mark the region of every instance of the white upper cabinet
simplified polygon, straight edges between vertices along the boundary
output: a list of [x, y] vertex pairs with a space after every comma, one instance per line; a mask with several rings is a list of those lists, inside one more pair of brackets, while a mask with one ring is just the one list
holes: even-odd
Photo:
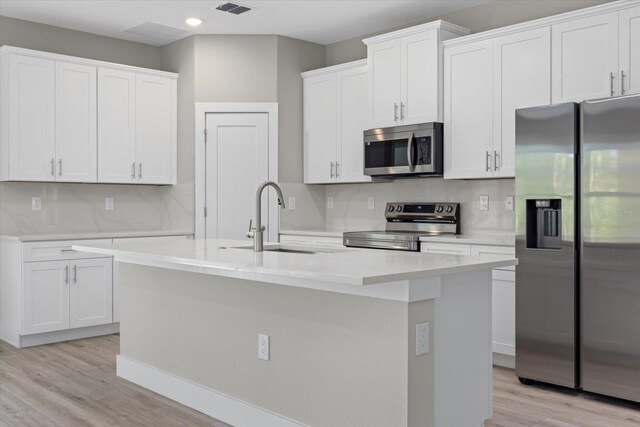
[[68, 182], [95, 182], [97, 178], [97, 140], [96, 113], [97, 109], [96, 100], [96, 68], [91, 66], [56, 62], [55, 95], [55, 139], [57, 170], [56, 180]]
[[442, 121], [442, 94], [440, 89], [442, 82], [442, 41], [462, 35], [468, 34], [468, 30], [443, 21], [438, 21], [363, 40], [368, 47], [369, 74], [368, 81], [369, 102], [368, 113], [368, 128], [388, 127], [398, 125]]
[[98, 76], [98, 181], [109, 183], [131, 183], [137, 180], [135, 158], [135, 73], [127, 71], [99, 68]]
[[38, 181], [161, 184], [176, 184], [176, 101], [176, 74], [6, 46], [0, 49], [0, 80], [2, 93], [9, 95], [0, 97], [0, 181]]
[[136, 148], [137, 176], [140, 183], [151, 184], [175, 184], [177, 147], [176, 120], [176, 79], [139, 74], [136, 77]]
[[445, 77], [444, 82], [445, 99], [444, 130], [444, 175], [445, 179], [468, 178], [483, 178], [493, 176], [492, 164], [494, 132], [493, 117], [493, 98], [494, 94], [493, 71], [493, 40], [482, 40], [445, 49], [444, 62]]
[[367, 92], [367, 72], [366, 61], [357, 61], [353, 63], [303, 73], [304, 85], [304, 179], [305, 184], [359, 182], [370, 182], [371, 178], [363, 174], [363, 132], [366, 128]]
[[44, 181], [54, 181], [55, 174], [55, 62], [21, 55], [2, 55], [2, 86], [0, 99], [2, 110], [0, 165], [2, 165], [0, 174], [3, 180]]
[[620, 11], [619, 19], [620, 29], [620, 56], [621, 88], [621, 94], [635, 94], [640, 93], [640, 6], [627, 9]]
[[521, 108], [551, 104], [551, 32], [549, 27], [531, 30], [520, 32], [495, 39], [494, 44], [494, 120], [494, 141], [492, 165], [494, 177], [515, 177], [515, 111]]
[[400, 38], [371, 45], [368, 49], [369, 73], [368, 85], [369, 89], [369, 114], [370, 122], [368, 128], [385, 127], [397, 125], [400, 119], [401, 77], [400, 63], [401, 59], [401, 47]]
[[620, 95], [618, 31], [618, 12], [611, 12], [605, 14], [587, 17], [553, 25], [552, 29], [553, 51], [553, 103], [570, 102], [579, 102], [586, 99], [592, 99]]

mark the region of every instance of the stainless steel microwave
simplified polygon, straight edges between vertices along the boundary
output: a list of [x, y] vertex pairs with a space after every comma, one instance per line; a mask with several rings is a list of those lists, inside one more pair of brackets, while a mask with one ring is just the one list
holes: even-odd
[[431, 176], [443, 176], [443, 124], [434, 122], [421, 124], [397, 126], [386, 128], [373, 129], [364, 131], [364, 174], [373, 177], [394, 177]]

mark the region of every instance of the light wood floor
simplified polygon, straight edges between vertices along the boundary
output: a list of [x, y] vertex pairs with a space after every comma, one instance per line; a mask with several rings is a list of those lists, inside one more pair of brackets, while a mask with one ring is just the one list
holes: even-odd
[[[60, 426], [64, 427], [87, 426], [211, 426], [222, 427], [228, 425], [185, 407], [119, 378], [115, 374], [115, 357], [119, 350], [119, 339], [117, 335], [107, 336], [18, 350], [0, 341], [0, 426]], [[613, 427], [640, 426], [640, 405], [548, 386], [525, 386], [520, 384], [511, 370], [494, 368], [494, 417], [486, 426]]]

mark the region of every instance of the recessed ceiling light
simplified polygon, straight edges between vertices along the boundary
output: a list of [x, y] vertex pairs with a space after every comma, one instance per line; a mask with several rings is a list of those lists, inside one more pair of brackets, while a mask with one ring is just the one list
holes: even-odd
[[188, 25], [193, 26], [199, 26], [202, 22], [203, 21], [197, 18], [189, 18], [185, 21]]

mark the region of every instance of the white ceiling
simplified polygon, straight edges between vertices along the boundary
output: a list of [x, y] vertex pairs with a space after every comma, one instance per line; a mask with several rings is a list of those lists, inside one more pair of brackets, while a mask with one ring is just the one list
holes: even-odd
[[[254, 8], [241, 16], [214, 10], [224, 0], [198, 1], [188, 0], [59, 0], [0, 0], [0, 15], [149, 44], [160, 45], [166, 42], [121, 32], [124, 29], [150, 21], [190, 31], [190, 34], [277, 34], [323, 44], [327, 44], [371, 33], [417, 22], [425, 22], [430, 18], [446, 13], [491, 2], [483, 0], [321, 0], [251, 0], [232, 2]], [[197, 28], [189, 27], [184, 21], [190, 17], [198, 17], [204, 22]]]

